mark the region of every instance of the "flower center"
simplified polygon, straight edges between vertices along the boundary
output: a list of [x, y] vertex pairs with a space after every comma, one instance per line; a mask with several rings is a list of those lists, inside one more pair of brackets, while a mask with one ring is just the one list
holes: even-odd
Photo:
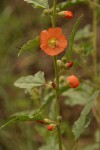
[[48, 41], [48, 45], [53, 48], [55, 48], [56, 47], [58, 42], [57, 42], [56, 38], [53, 38]]

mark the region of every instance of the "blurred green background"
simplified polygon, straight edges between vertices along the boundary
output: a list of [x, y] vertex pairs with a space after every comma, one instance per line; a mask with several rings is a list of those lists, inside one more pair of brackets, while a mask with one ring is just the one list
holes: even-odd
[[[0, 124], [6, 121], [11, 114], [20, 111], [31, 110], [34, 108], [35, 102], [30, 98], [28, 94], [25, 94], [23, 90], [16, 88], [13, 84], [19, 77], [35, 73], [40, 70], [44, 71], [47, 80], [52, 79], [54, 74], [53, 67], [53, 62], [52, 58], [43, 53], [40, 49], [33, 50], [31, 53], [24, 54], [18, 57], [18, 53], [22, 45], [29, 40], [40, 34], [40, 30], [47, 29], [51, 26], [51, 23], [47, 16], [43, 15], [41, 10], [33, 9], [30, 4], [25, 3], [24, 0], [1, 0], [0, 3]], [[64, 19], [64, 18], [57, 20], [57, 25], [62, 27], [65, 33], [68, 37], [77, 18], [83, 13], [84, 17], [81, 23], [80, 28], [80, 32], [76, 35], [75, 52], [73, 58], [75, 58], [75, 68], [70, 72], [76, 72], [76, 75], [80, 76], [84, 80], [91, 79], [87, 72], [82, 69], [80, 63], [81, 59], [83, 62], [88, 59], [88, 68], [91, 73], [92, 67], [92, 60], [90, 55], [91, 51], [91, 46], [89, 38], [91, 37], [91, 28], [93, 20], [93, 12], [90, 6], [83, 2], [84, 3], [79, 3], [69, 8], [74, 12], [74, 18], [71, 20]], [[41, 145], [45, 144], [45, 142], [48, 136], [52, 135], [52, 133], [48, 133], [45, 128], [39, 125], [35, 122], [30, 123], [22, 123], [7, 128], [0, 131], [0, 150], [32, 150], [38, 149]], [[63, 137], [71, 136], [70, 130], [70, 125], [76, 120], [79, 115], [80, 111], [82, 110], [82, 106], [76, 106], [72, 108], [71, 106], [66, 106], [67, 102], [61, 102], [61, 112], [65, 121], [63, 125]], [[84, 136], [88, 138], [88, 143], [93, 141], [94, 137], [94, 132], [96, 131], [97, 125], [94, 118], [90, 127], [87, 131]], [[100, 36], [99, 20], [100, 18], [98, 17], [97, 38], [97, 52], [98, 70], [100, 70], [100, 49], [99, 34]], [[98, 89], [100, 81], [96, 79], [95, 85], [96, 89]], [[87, 143], [87, 140], [82, 139], [82, 144]], [[76, 46], [79, 41], [81, 41], [80, 47]], [[84, 86], [85, 91], [89, 88], [91, 91], [91, 88]], [[78, 49], [80, 49], [80, 53], [76, 53]], [[48, 149], [48, 147], [44, 147], [43, 149]], [[81, 36], [86, 38], [83, 40]], [[88, 39], [88, 43], [84, 42]], [[90, 132], [92, 128], [93, 133]], [[51, 141], [50, 136], [48, 139]], [[100, 15], [98, 10], [98, 16]], [[79, 56], [83, 53], [84, 55]], [[52, 3], [51, 1], [48, 2]]]

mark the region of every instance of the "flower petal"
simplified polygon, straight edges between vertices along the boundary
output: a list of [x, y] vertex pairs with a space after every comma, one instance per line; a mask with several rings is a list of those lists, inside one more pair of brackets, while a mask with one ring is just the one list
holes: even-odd
[[49, 47], [47, 44], [43, 44], [39, 46], [41, 47], [41, 49], [47, 54], [51, 56], [53, 56], [57, 55], [63, 51], [65, 49], [63, 48], [56, 47], [54, 48]]
[[40, 42], [41, 44], [44, 43], [42, 44], [47, 43], [49, 36], [47, 30], [43, 30], [40, 35]]
[[58, 27], [54, 28], [50, 28], [48, 29], [48, 33], [50, 37], [51, 39], [51, 37], [54, 38], [58, 38], [62, 33], [62, 29]]
[[65, 36], [62, 34], [58, 39], [58, 46], [64, 48], [66, 48], [68, 44], [68, 42]]

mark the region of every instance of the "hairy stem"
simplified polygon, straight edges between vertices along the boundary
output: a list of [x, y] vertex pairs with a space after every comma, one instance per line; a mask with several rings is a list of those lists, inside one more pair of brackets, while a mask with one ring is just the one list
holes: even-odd
[[[54, 56], [54, 65], [55, 73], [56, 83], [57, 85], [55, 93], [56, 101], [56, 118], [60, 115], [60, 111], [59, 100], [59, 75], [57, 63], [57, 56]], [[56, 26], [56, 5], [57, 1], [55, 0], [53, 0], [53, 14], [52, 23], [52, 27], [55, 28]], [[59, 150], [62, 150], [62, 143], [61, 134], [60, 123], [57, 119], [57, 129], [59, 144]]]
[[54, 56], [54, 63], [55, 75], [57, 87], [56, 88], [56, 95], [55, 93], [56, 99], [56, 117], [60, 115], [60, 111], [59, 102], [59, 76], [57, 62], [57, 58], [58, 57]]
[[[97, 34], [97, 18], [96, 7], [97, 6], [93, 5], [93, 49], [94, 47], [93, 54], [93, 67], [94, 73], [94, 77], [97, 77], [97, 52], [96, 48]], [[94, 0], [95, 3], [97, 3], [97, 0]]]

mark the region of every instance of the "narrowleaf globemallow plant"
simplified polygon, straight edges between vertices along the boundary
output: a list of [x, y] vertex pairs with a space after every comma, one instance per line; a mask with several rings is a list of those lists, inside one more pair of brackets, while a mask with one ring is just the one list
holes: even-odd
[[[41, 47], [40, 48], [40, 50], [42, 50], [44, 54], [49, 55], [54, 62], [54, 69], [55, 73], [54, 80], [47, 83], [44, 76], [44, 72], [40, 71], [35, 74], [34, 76], [30, 75], [22, 77], [13, 84], [17, 87], [25, 89], [29, 94], [35, 91], [35, 90], [39, 91], [41, 89], [45, 87], [45, 89], [42, 94], [38, 92], [40, 99], [41, 107], [36, 110], [32, 111], [29, 113], [18, 113], [14, 115], [13, 116], [7, 123], [2, 126], [1, 125], [1, 129], [6, 126], [19, 122], [24, 121], [35, 121], [46, 128], [44, 129], [50, 132], [56, 131], [58, 139], [56, 142], [58, 141], [58, 150], [60, 150], [64, 149], [63, 143], [64, 143], [62, 136], [62, 129], [61, 125], [63, 120], [62, 121], [62, 117], [60, 113], [60, 105], [59, 101], [62, 94], [62, 93], [71, 88], [75, 89], [81, 86], [78, 77], [72, 74], [69, 75], [69, 70], [70, 68], [75, 66], [73, 66], [74, 62], [74, 60], [72, 60], [72, 52], [75, 34], [78, 28], [83, 15], [79, 16], [79, 17], [74, 25], [71, 33], [69, 39], [66, 37], [66, 33], [64, 33], [62, 28], [57, 26], [56, 20], [60, 19], [60, 17], [64, 17], [69, 23], [74, 16], [72, 11], [68, 10], [60, 11], [60, 5], [57, 4], [57, 0], [53, 0], [53, 4], [52, 8], [49, 8], [48, 0], [25, 0], [26, 2], [31, 3], [33, 7], [38, 8], [42, 8], [43, 10], [44, 15], [48, 15], [48, 16], [51, 21], [51, 25], [49, 29], [42, 30], [39, 36], [29, 41], [25, 44], [22, 47], [19, 53], [19, 55], [24, 52], [33, 48]], [[70, 149], [71, 150], [75, 150], [80, 136], [83, 132], [86, 127], [88, 127], [89, 124], [91, 120], [90, 113], [90, 111], [93, 105], [94, 100], [97, 98], [99, 91], [96, 91], [87, 102], [78, 119], [74, 124], [72, 128], [72, 132], [74, 137], [74, 143]], [[50, 117], [48, 113], [46, 108], [52, 104], [50, 103], [54, 103], [55, 113], [53, 117]], [[60, 60], [58, 60], [58, 55], [63, 52], [66, 52]], [[68, 145], [67, 148], [65, 149], [68, 149]]]

